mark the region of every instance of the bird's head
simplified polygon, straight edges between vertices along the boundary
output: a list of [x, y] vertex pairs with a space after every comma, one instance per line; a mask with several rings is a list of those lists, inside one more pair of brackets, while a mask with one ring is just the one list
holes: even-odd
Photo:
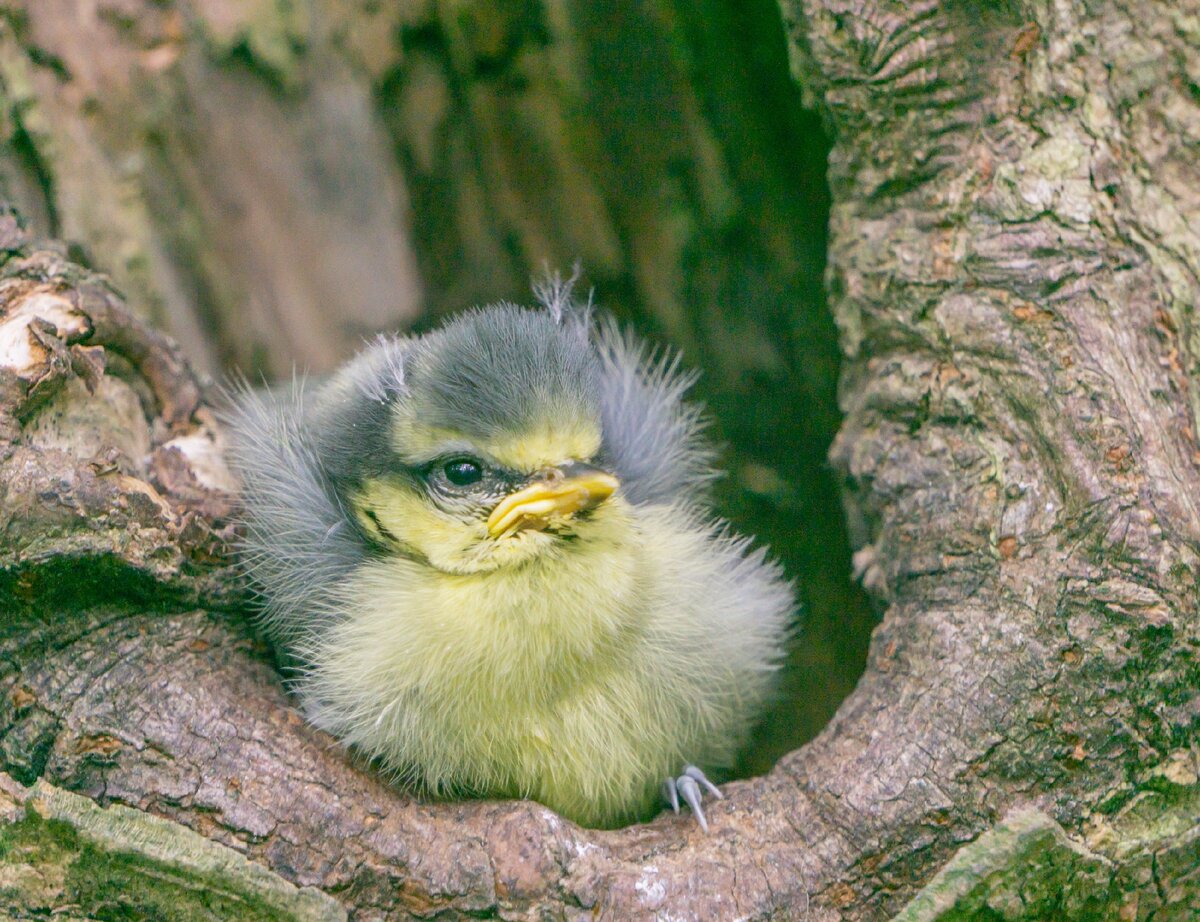
[[395, 553], [452, 573], [480, 572], [520, 564], [545, 554], [564, 551], [570, 543], [607, 537], [629, 522], [615, 455], [607, 448], [604, 425], [605, 366], [591, 338], [591, 321], [584, 310], [530, 310], [504, 304], [459, 316], [445, 327], [416, 339], [380, 340], [345, 369], [322, 394], [318, 408], [320, 453], [339, 500], [365, 537], [384, 553]]

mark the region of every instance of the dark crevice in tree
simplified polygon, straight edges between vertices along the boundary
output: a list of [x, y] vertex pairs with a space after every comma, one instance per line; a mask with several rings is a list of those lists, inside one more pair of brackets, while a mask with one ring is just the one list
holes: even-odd
[[[179, 611], [195, 606], [200, 601], [193, 592], [181, 588], [173, 591], [150, 573], [132, 566], [117, 554], [63, 554], [39, 563], [31, 563], [9, 569], [0, 569], [0, 611], [13, 620], [51, 616], [60, 611], [73, 611], [96, 605], [118, 605], [142, 610]], [[205, 601], [212, 608], [212, 601]]]
[[[245, 329], [231, 327], [222, 321], [220, 293], [214, 289], [213, 279], [202, 264], [203, 222], [185, 191], [186, 182], [177, 174], [178, 158], [171, 145], [187, 145], [190, 139], [177, 129], [174, 136], [154, 125], [145, 133], [145, 180], [147, 206], [163, 241], [163, 248], [177, 274], [178, 284], [185, 289], [197, 322], [209, 333], [211, 346], [222, 368], [237, 367], [249, 381], [263, 380], [269, 366], [265, 358], [238, 363], [238, 351], [245, 338]], [[189, 116], [178, 120], [185, 125], [200, 117], [181, 94], [177, 106]]]
[[[257, 53], [250, 41], [247, 39], [234, 44], [226, 51], [224, 63], [231, 65], [231, 69], [242, 69], [249, 79], [260, 81], [281, 95], [286, 95], [297, 90], [291, 75]], [[288, 53], [298, 58], [304, 54], [305, 48], [303, 44], [295, 40], [288, 40]]]
[[37, 202], [32, 202], [34, 214], [42, 216], [49, 236], [58, 237], [61, 233], [61, 220], [57, 208], [54, 175], [22, 121], [19, 109], [15, 108], [9, 112], [14, 124], [9, 145], [18, 166], [30, 180], [26, 185], [37, 194]]
[[[431, 328], [448, 311], [503, 298], [527, 304], [529, 275], [583, 261], [582, 291], [594, 286], [598, 304], [651, 340], [682, 348], [686, 363], [705, 371], [696, 393], [709, 407], [729, 475], [716, 487], [721, 514], [768, 546], [798, 583], [804, 621], [778, 697], [737, 774], [758, 774], [820, 730], [862, 671], [874, 613], [863, 592], [852, 583], [849, 545], [838, 485], [825, 457], [840, 420], [836, 399], [840, 349], [823, 290], [830, 194], [825, 177], [829, 142], [816, 112], [805, 110], [789, 70], [780, 8], [771, 0], [735, 5], [716, 0], [695, 4], [622, 2], [611, 5], [571, 4], [569, 32], [557, 31], [540, 3], [483, 7], [402, 29], [403, 62], [379, 79], [375, 97], [412, 197], [414, 241], [431, 308], [415, 329]], [[437, 121], [414, 123], [413, 114], [435, 85], [444, 91]], [[549, 125], [524, 121], [543, 111], [561, 119], [562, 136], [542, 137]], [[605, 236], [612, 249], [590, 257], [586, 246]], [[576, 236], [579, 225], [604, 228], [590, 238]]]

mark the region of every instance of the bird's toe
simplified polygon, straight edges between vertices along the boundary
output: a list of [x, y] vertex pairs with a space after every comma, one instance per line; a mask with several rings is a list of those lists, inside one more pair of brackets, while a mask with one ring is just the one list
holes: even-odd
[[665, 797], [675, 813], [679, 812], [680, 797], [688, 804], [694, 816], [704, 832], [708, 833], [708, 824], [702, 806], [703, 791], [706, 791], [717, 799], [724, 798], [719, 789], [709, 781], [702, 770], [692, 765], [686, 765], [681, 775], [676, 778], [669, 778], [665, 780], [663, 788]]

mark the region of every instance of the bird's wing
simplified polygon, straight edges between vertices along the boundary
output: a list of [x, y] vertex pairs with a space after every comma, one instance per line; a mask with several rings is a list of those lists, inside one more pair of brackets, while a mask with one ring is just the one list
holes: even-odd
[[703, 434], [707, 424], [702, 408], [683, 399], [698, 378], [696, 372], [682, 370], [679, 353], [651, 348], [631, 334], [622, 331], [610, 317], [602, 317], [596, 327], [595, 344], [601, 362], [602, 418], [605, 451], [621, 480], [626, 498], [635, 504], [668, 502], [700, 496], [717, 474], [713, 467], [715, 452]]
[[336, 615], [328, 596], [334, 585], [363, 559], [366, 548], [341, 506], [324, 471], [312, 439], [306, 412], [305, 381], [300, 380], [269, 390], [253, 390], [243, 385], [233, 394], [232, 407], [223, 414], [230, 438], [228, 457], [242, 484], [240, 521], [242, 561], [264, 600], [262, 625], [272, 640], [290, 643], [320, 631]]

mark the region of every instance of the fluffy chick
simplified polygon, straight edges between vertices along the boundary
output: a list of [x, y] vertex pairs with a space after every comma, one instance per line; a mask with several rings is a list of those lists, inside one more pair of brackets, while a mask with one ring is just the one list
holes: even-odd
[[502, 304], [463, 314], [423, 337], [380, 339], [319, 388], [298, 383], [270, 394], [244, 395], [232, 419], [231, 459], [243, 482], [243, 558], [262, 599], [262, 626], [294, 671], [294, 687], [311, 722], [375, 758], [386, 770], [436, 796], [529, 797], [584, 825], [614, 826], [652, 813], [664, 779], [672, 802], [678, 788], [702, 819], [695, 780], [717, 793], [693, 764], [711, 770], [729, 766], [770, 689], [792, 618], [793, 594], [776, 567], [709, 515], [705, 488], [713, 474], [698, 411], [682, 399], [693, 380], [663, 357], [572, 303], [569, 284], [543, 288], [537, 311]]

